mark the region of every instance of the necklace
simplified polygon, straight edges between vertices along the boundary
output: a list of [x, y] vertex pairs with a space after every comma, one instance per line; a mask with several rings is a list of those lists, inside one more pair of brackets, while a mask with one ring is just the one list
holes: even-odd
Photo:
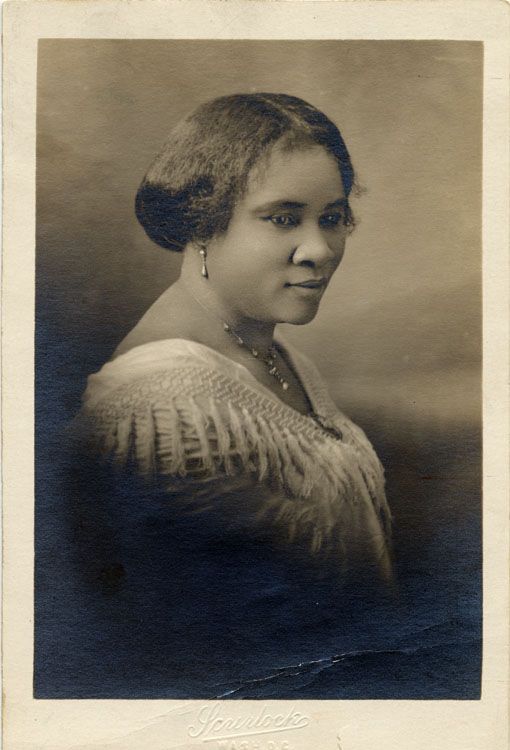
[[[234, 329], [230, 324], [226, 322], [216, 315], [217, 319], [222, 323], [223, 329], [226, 333], [235, 339], [237, 343], [248, 351], [256, 359], [264, 363], [269, 374], [276, 379], [284, 391], [288, 390], [289, 385], [279, 370], [276, 364], [277, 350], [273, 343], [270, 345], [265, 354], [260, 353], [257, 349], [249, 345]], [[203, 310], [209, 314], [213, 312], [200, 301], [190, 289], [186, 289]]]
[[273, 376], [279, 383], [284, 391], [288, 390], [289, 384], [282, 375], [275, 363], [275, 360], [277, 356], [277, 351], [274, 345], [269, 346], [265, 355], [261, 355], [258, 350], [250, 346], [244, 341], [240, 335], [236, 333], [228, 323], [223, 322], [223, 329], [235, 339], [239, 345], [247, 349], [253, 357], [263, 362], [268, 370], [269, 374]]

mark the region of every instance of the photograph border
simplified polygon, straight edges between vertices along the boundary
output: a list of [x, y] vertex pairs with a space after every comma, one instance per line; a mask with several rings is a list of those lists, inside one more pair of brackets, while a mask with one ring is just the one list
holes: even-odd
[[[261, 710], [296, 725], [289, 738], [291, 748], [379, 748], [495, 748], [506, 748], [508, 669], [508, 202], [508, 5], [503, 2], [364, 2], [272, 2], [268, 0], [161, 2], [85, 1], [81, 3], [37, 2], [4, 3], [4, 196], [3, 347], [4, 629], [3, 642], [5, 707], [4, 741], [6, 748], [40, 746], [42, 737], [50, 750], [72, 746], [79, 749], [148, 747], [159, 749], [209, 747], [197, 732], [204, 712], [215, 710], [226, 723], [254, 719]], [[37, 42], [39, 38], [297, 38], [334, 39], [333, 28], [342, 39], [451, 39], [483, 41], [485, 50], [484, 95], [483, 300], [484, 328], [484, 650], [482, 700], [478, 701], [271, 701], [215, 702], [158, 700], [33, 700], [31, 678], [33, 654], [33, 397], [34, 277], [26, 271], [35, 267], [35, 118]]]

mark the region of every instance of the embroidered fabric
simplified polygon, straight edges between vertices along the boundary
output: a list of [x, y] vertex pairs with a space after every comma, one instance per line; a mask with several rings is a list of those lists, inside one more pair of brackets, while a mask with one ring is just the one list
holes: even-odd
[[259, 525], [277, 525], [289, 541], [306, 536], [313, 552], [328, 547], [340, 552], [344, 560], [354, 553], [373, 557], [385, 577], [390, 576], [390, 513], [384, 491], [383, 468], [363, 431], [337, 409], [314, 365], [286, 343], [278, 342], [302, 383], [314, 411], [343, 436], [341, 441], [310, 416], [297, 412], [258, 382], [247, 369], [202, 344], [181, 339], [168, 339], [141, 345], [118, 357], [89, 378], [78, 423], [81, 434], [86, 436], [88, 449], [118, 467], [127, 469], [164, 489], [174, 502], [200, 510], [224, 502], [227, 513], [244, 514]]

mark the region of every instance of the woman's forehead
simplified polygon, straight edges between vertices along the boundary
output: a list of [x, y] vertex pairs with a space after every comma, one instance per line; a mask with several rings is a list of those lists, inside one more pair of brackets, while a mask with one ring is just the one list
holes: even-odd
[[309, 202], [302, 200], [306, 197], [319, 200], [324, 198], [324, 203], [330, 203], [345, 197], [342, 179], [337, 161], [324, 147], [315, 144], [294, 149], [274, 148], [258, 161], [248, 175], [247, 188], [244, 198], [247, 203], [285, 199], [300, 202]]

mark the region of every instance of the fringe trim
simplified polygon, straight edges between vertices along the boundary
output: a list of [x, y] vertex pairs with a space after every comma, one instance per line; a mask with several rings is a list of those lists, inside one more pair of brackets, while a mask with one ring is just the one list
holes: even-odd
[[[99, 452], [112, 456], [116, 466], [135, 465], [137, 472], [148, 478], [177, 476], [196, 479], [247, 474], [280, 490], [278, 503], [267, 501], [258, 514], [259, 519], [271, 517], [286, 525], [289, 540], [301, 535], [310, 535], [312, 550], [317, 551], [338, 531], [345, 521], [346, 503], [351, 509], [361, 504], [367, 511], [376, 512], [384, 535], [389, 542], [391, 515], [385, 498], [383, 469], [364, 433], [352, 423], [342, 421], [343, 442], [333, 440], [314, 427], [314, 439], [310, 439], [301, 431], [292, 431], [265, 415], [216, 400], [212, 397], [198, 399], [188, 396], [184, 398], [169, 398], [162, 403], [134, 405], [129, 414], [115, 418], [115, 413], [97, 410], [90, 414], [92, 437]], [[317, 450], [318, 440], [322, 446]]]

